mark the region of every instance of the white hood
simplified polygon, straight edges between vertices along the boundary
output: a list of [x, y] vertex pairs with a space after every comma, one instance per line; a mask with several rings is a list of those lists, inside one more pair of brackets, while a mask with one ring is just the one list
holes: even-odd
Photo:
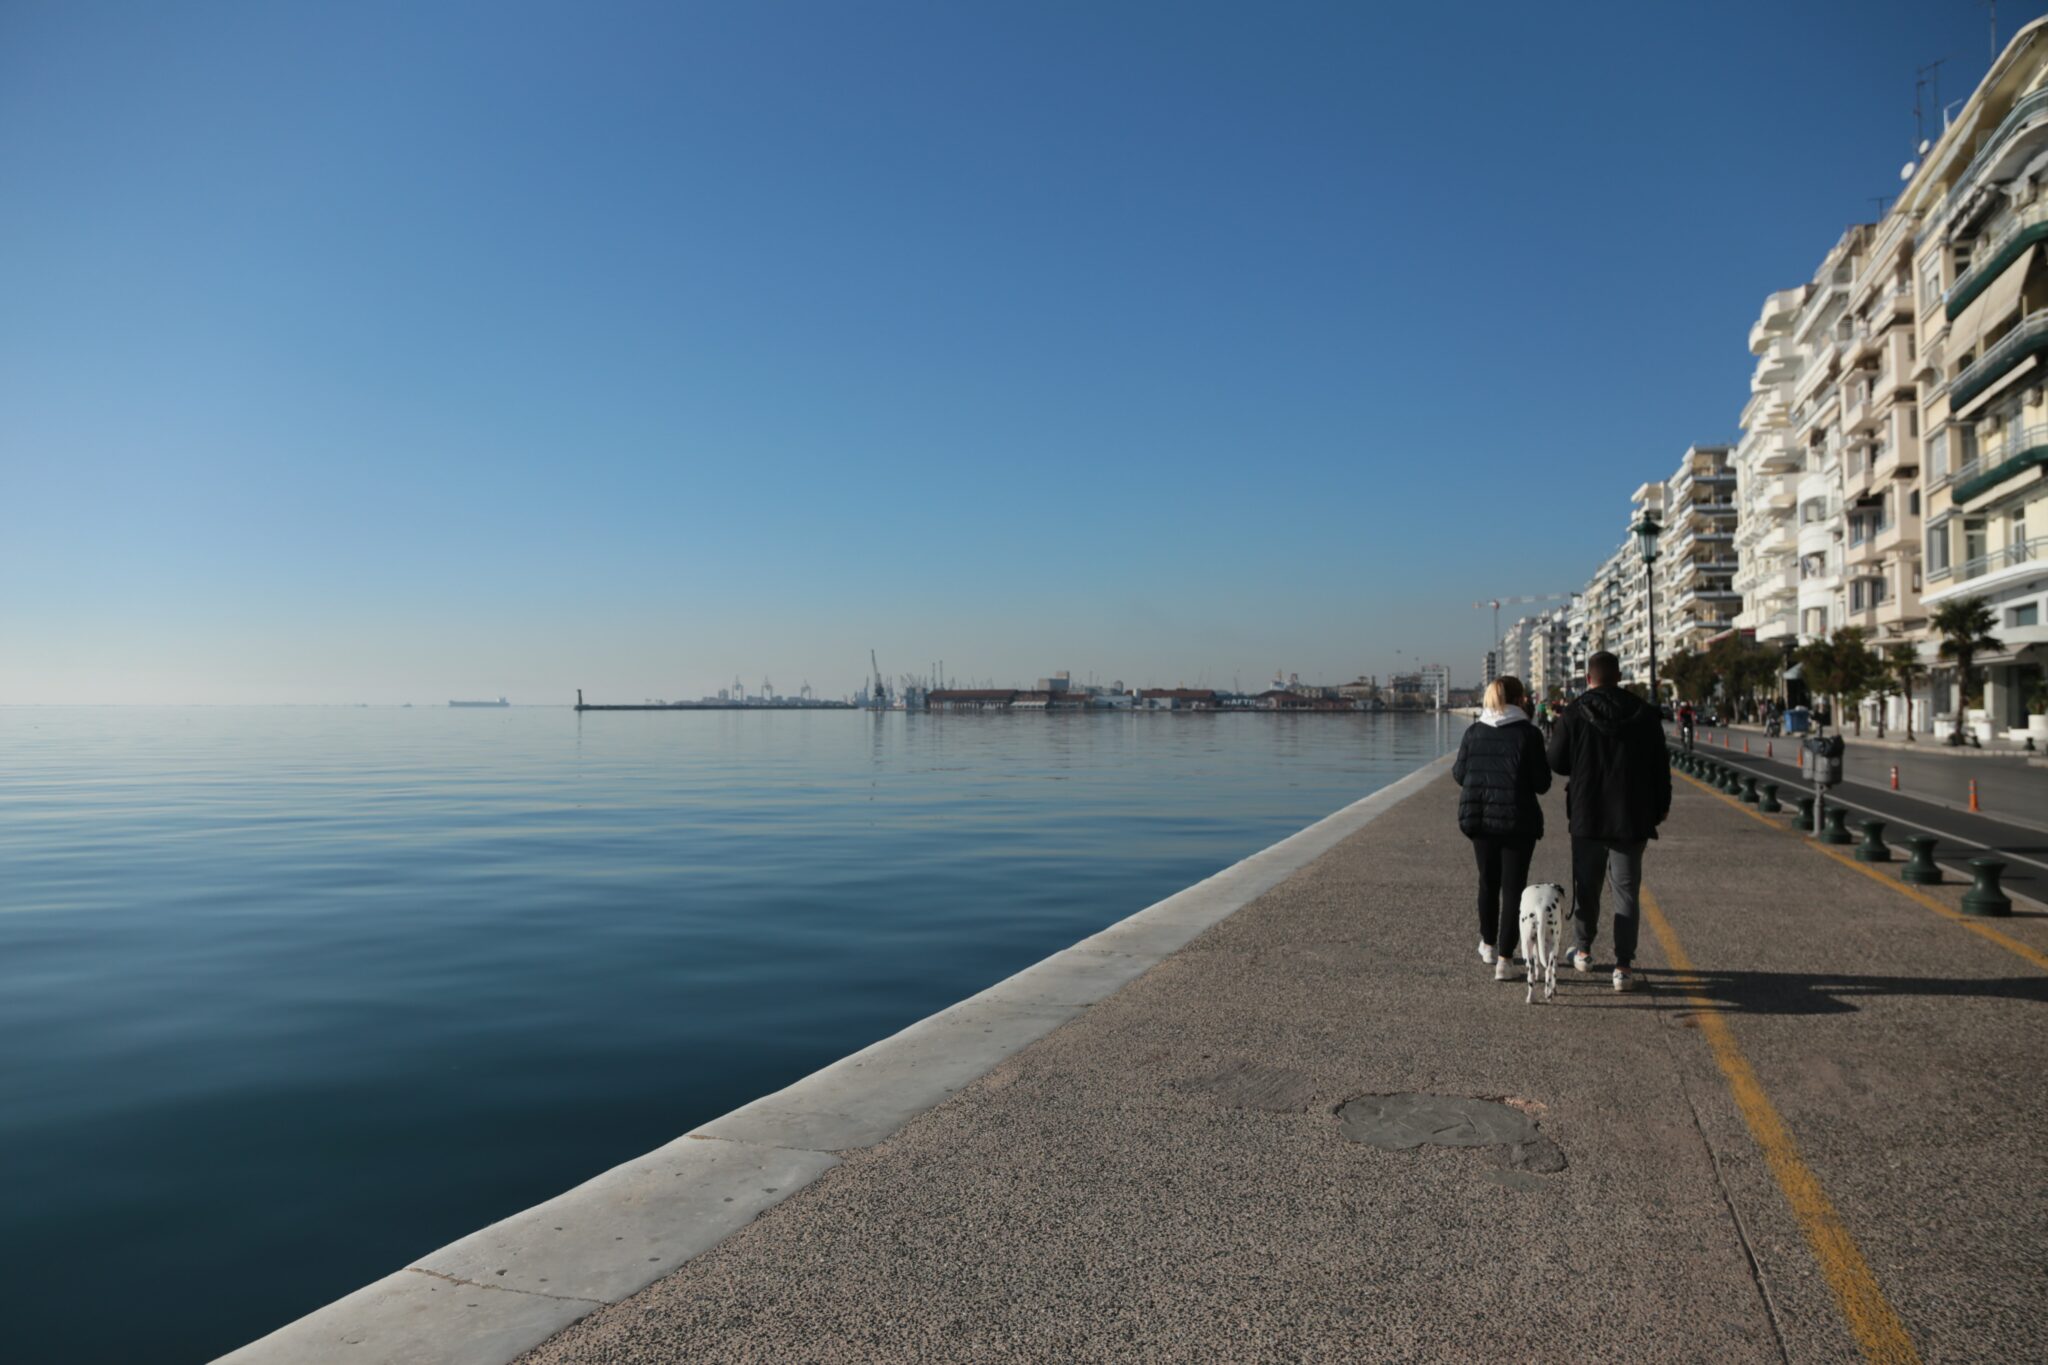
[[1520, 707], [1509, 706], [1499, 710], [1484, 709], [1479, 717], [1480, 723], [1497, 727], [1530, 719]]

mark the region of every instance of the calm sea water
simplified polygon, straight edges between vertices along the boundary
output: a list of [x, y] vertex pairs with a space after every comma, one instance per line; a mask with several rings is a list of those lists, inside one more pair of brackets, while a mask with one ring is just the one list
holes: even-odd
[[0, 709], [0, 1216], [9, 1250], [5, 1354], [10, 1361], [202, 1361], [930, 1013], [1386, 784], [1455, 744], [1461, 722], [1427, 717], [1086, 715], [959, 717], [816, 712], [576, 715], [564, 709]]

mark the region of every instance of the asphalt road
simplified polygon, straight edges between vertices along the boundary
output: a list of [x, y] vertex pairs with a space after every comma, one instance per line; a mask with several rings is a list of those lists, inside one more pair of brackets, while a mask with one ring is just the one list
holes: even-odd
[[[1477, 961], [1469, 848], [1454, 830], [1455, 788], [1437, 782], [1123, 989], [634, 1297], [584, 1318], [526, 1361], [1445, 1360], [1751, 1361], [2035, 1359], [2048, 1326], [2048, 1090], [2037, 1077], [2048, 1028], [2048, 916], [2016, 915], [1985, 937], [1785, 829], [1685, 780], [1645, 874], [1657, 910], [1638, 959], [1645, 990], [1617, 996], [1602, 976], [1564, 975], [1555, 1004], [1532, 1006]], [[1446, 1097], [1482, 1116], [1396, 1123], [1421, 1146], [1375, 1145], [1369, 1116], [1409, 1093]], [[1556, 835], [1538, 847], [1537, 876], [1564, 881], [1567, 841]]]
[[[2005, 887], [2048, 908], [2048, 833], [2029, 825], [1924, 800], [1906, 790], [1901, 790], [1860, 782], [1846, 782], [1831, 790], [1825, 799], [1849, 808], [1848, 828], [1857, 830], [1860, 819], [1877, 818], [1887, 822], [1884, 838], [1902, 861], [1907, 853], [1903, 840], [1907, 834], [1927, 834], [1937, 838], [1936, 861], [1965, 881], [1972, 875], [1967, 863], [1974, 858], [1993, 856], [2008, 863], [2002, 881]], [[1798, 796], [1813, 793], [1810, 774], [1783, 758], [1762, 758], [1757, 740], [1751, 739], [1752, 754], [1741, 754], [1739, 739], [1732, 749], [1696, 742], [1696, 751], [1762, 779], [1780, 783], [1779, 800], [1791, 808]], [[2040, 777], [2039, 804], [2028, 811], [2048, 818], [2048, 772], [2018, 766]], [[1779, 740], [1772, 746], [1781, 754], [1792, 754], [1795, 741]], [[1988, 760], [1987, 766], [2012, 770], [2015, 759]], [[1848, 757], [1855, 757], [1854, 739], [1849, 740]], [[1930, 759], [1934, 764], [1951, 760]]]
[[[1968, 810], [1970, 782], [1976, 781], [1982, 813], [2048, 834], [2048, 768], [2013, 753], [1989, 754], [1982, 750], [1952, 749], [1924, 737], [1912, 746], [1873, 743], [1851, 731], [1846, 733], [1845, 774], [1848, 783], [1889, 791], [1891, 768], [1898, 767], [1901, 792], [1938, 806]], [[1797, 741], [1786, 736], [1768, 740], [1761, 730], [1744, 728], [1699, 731], [1695, 741], [1701, 747], [1710, 747], [1717, 753], [1740, 757], [1745, 741], [1758, 756], [1770, 749], [1789, 758]], [[1676, 725], [1667, 727], [1675, 740]]]

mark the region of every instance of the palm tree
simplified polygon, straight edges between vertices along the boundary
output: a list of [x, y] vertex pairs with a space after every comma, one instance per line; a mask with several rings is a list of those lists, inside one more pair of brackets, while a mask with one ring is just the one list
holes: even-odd
[[[1914, 741], [1912, 723], [1912, 696], [1915, 680], [1926, 671], [1919, 658], [1917, 647], [1909, 643], [1900, 642], [1892, 645], [1885, 656], [1885, 667], [1889, 678], [1896, 686], [1904, 701], [1905, 723], [1905, 737], [1908, 742]], [[1883, 717], [1880, 711], [1880, 739], [1883, 735]]]
[[1930, 618], [1930, 626], [1940, 636], [1939, 657], [1954, 661], [1958, 677], [1955, 724], [1948, 741], [1958, 747], [1964, 743], [1963, 724], [1966, 698], [1973, 679], [1975, 657], [1978, 653], [2003, 650], [2003, 642], [1989, 634], [1997, 620], [1982, 596], [1954, 600], [1937, 607]]

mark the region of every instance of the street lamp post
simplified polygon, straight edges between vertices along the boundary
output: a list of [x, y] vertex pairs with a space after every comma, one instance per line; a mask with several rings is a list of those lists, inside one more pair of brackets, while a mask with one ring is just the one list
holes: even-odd
[[1645, 570], [1646, 596], [1646, 616], [1648, 632], [1650, 701], [1653, 707], [1661, 709], [1661, 697], [1658, 683], [1656, 658], [1654, 584], [1653, 567], [1658, 557], [1658, 540], [1664, 528], [1657, 522], [1653, 514], [1645, 512], [1639, 521], [1629, 529], [1635, 537]]

